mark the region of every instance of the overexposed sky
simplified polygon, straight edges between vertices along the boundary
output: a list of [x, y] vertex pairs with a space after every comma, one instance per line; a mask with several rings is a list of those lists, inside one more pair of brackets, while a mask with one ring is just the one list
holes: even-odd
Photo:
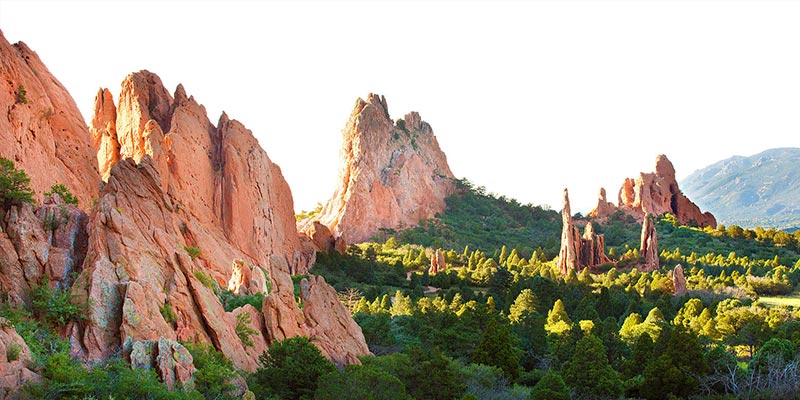
[[171, 92], [180, 83], [206, 108], [213, 123], [223, 110], [252, 130], [273, 161], [279, 164], [292, 189], [297, 212], [331, 196], [338, 175], [341, 132], [357, 99], [373, 92], [386, 96], [391, 116], [397, 120], [413, 109], [431, 124], [454, 173], [496, 193], [559, 210], [562, 188], [569, 187], [573, 212], [591, 210], [602, 185], [614, 203], [623, 178], [653, 169], [656, 154], [665, 154], [674, 162], [679, 180], [704, 165], [735, 155], [751, 155], [772, 147], [800, 147], [800, 1], [511, 1], [416, 1], [288, 2], [266, 1], [78, 1], [0, 0], [0, 28], [10, 42], [25, 41], [72, 94], [86, 119], [90, 121], [94, 95], [99, 87], [108, 87], [116, 94], [126, 74], [145, 68], [158, 74]]

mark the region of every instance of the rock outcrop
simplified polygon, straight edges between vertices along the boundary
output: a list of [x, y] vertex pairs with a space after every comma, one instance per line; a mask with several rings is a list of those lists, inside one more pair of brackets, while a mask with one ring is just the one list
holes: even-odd
[[604, 218], [614, 213], [618, 209], [612, 202], [608, 202], [605, 188], [600, 188], [598, 199], [598, 203], [596, 207], [588, 214], [589, 218], [598, 219]]
[[231, 277], [228, 282], [227, 287], [229, 291], [239, 295], [244, 295], [262, 293], [267, 293], [266, 276], [263, 270], [257, 266], [247, 266], [244, 260], [234, 260]]
[[27, 171], [31, 181], [31, 187], [37, 194], [37, 199], [41, 201], [43, 193], [49, 191], [51, 186], [58, 183], [65, 184], [78, 199], [81, 207], [88, 208], [98, 193], [99, 174], [87, 127], [74, 101], [60, 82], [53, 76], [34, 51], [22, 42], [11, 45], [0, 31], [0, 75], [2, 82], [0, 89], [0, 103], [4, 109], [0, 121], [0, 156], [14, 161], [17, 168]]
[[[209, 121], [203, 108], [179, 85], [173, 96], [168, 94], [156, 75], [142, 70], [125, 78], [117, 107], [106, 91], [101, 89], [92, 130], [106, 152], [97, 154], [106, 180], [89, 221], [89, 241], [84, 269], [72, 290], [76, 295], [91, 299], [87, 320], [69, 327], [73, 354], [88, 361], [106, 358], [120, 348], [127, 351], [133, 343], [149, 341], [194, 341], [211, 343], [231, 360], [238, 369], [255, 371], [260, 353], [243, 341], [236, 332], [238, 314], [250, 312], [250, 326], [258, 333], [251, 339], [263, 349], [276, 335], [273, 331], [293, 330], [288, 324], [296, 322], [303, 327], [317, 326], [316, 330], [299, 330], [299, 334], [314, 335], [321, 348], [327, 346], [327, 355], [335, 361], [356, 362], [357, 356], [369, 353], [360, 330], [348, 315], [333, 320], [307, 319], [308, 304], [301, 310], [296, 303], [289, 273], [305, 273], [314, 259], [314, 252], [303, 246], [297, 235], [291, 194], [278, 166], [273, 164], [247, 128], [223, 114], [216, 126]], [[268, 326], [261, 313], [239, 309], [226, 313], [212, 287], [234, 285], [237, 292], [256, 293], [264, 289], [267, 277], [271, 280], [289, 281], [289, 285], [272, 285], [270, 296], [288, 300], [279, 306], [284, 317]], [[309, 288], [309, 297], [334, 290], [323, 282]], [[322, 312], [340, 315], [328, 303]], [[284, 268], [274, 267], [279, 258]]]
[[[418, 113], [412, 112], [396, 122], [390, 118], [385, 98], [371, 93], [366, 100], [358, 99], [354, 110], [343, 132], [343, 144], [341, 152], [341, 166], [338, 188], [324, 206], [317, 219], [329, 228], [338, 247], [342, 247], [338, 242], [349, 244], [365, 241], [377, 234], [381, 228], [394, 229], [414, 226], [446, 209], [445, 198], [455, 191], [454, 177], [429, 124], [421, 120]], [[300, 225], [302, 231], [309, 232], [314, 221], [303, 221]]]
[[154, 340], [132, 342], [129, 356], [132, 368], [149, 370], [154, 369], [162, 380], [170, 390], [180, 389], [189, 390], [194, 389], [194, 373], [196, 369], [193, 363], [193, 357], [185, 347], [177, 342], [162, 337]]
[[572, 218], [568, 194], [568, 190], [564, 188], [564, 193], [562, 213], [562, 226], [561, 245], [557, 263], [559, 268], [560, 273], [564, 276], [568, 275], [570, 270], [580, 271], [585, 268], [592, 268], [603, 264], [612, 262], [605, 253], [605, 244], [603, 235], [598, 235], [594, 233], [594, 228], [590, 222], [586, 226], [582, 237], [578, 228], [575, 224]]
[[581, 239], [581, 249], [580, 260], [582, 264], [588, 267], [593, 267], [612, 262], [605, 252], [605, 244], [604, 235], [595, 234], [593, 225], [590, 221], [585, 227], [584, 233]]
[[673, 279], [674, 295], [678, 297], [685, 295], [687, 293], [686, 280], [684, 275], [683, 268], [679, 263], [673, 270]]
[[643, 260], [643, 264], [639, 266], [640, 271], [647, 272], [656, 270], [660, 267], [657, 234], [653, 220], [654, 219], [651, 215], [647, 215], [643, 220], [639, 253]]
[[573, 222], [568, 194], [566, 187], [563, 194], [562, 221], [562, 227], [561, 242], [558, 260], [557, 262], [561, 275], [566, 276], [570, 270], [580, 271], [580, 265], [579, 260], [581, 237], [579, 231]]
[[0, 317], [0, 400], [4, 400], [11, 397], [16, 388], [28, 382], [37, 381], [41, 378], [35, 372], [31, 371], [28, 367], [32, 362], [30, 349], [14, 328], [6, 319]]
[[87, 223], [89, 217], [78, 208], [64, 204], [57, 194], [45, 199], [44, 204], [36, 209], [30, 204], [24, 204], [12, 207], [6, 211], [4, 220], [0, 222], [0, 290], [7, 295], [7, 300], [11, 305], [20, 306], [27, 303], [29, 290], [39, 284], [59, 285], [66, 288], [74, 278], [73, 273], [79, 273], [87, 251], [88, 241]]
[[300, 292], [303, 309], [299, 308], [294, 298], [292, 281], [288, 274], [285, 259], [274, 255], [270, 260], [272, 273], [270, 277], [273, 290], [264, 300], [262, 307], [264, 314], [266, 331], [270, 342], [296, 336], [308, 336], [325, 356], [340, 365], [360, 362], [357, 356], [370, 353], [360, 328], [350, 316], [349, 310], [340, 302], [334, 289], [324, 281], [324, 278], [312, 275], [300, 282]]
[[679, 222], [684, 225], [696, 224], [700, 226], [716, 227], [716, 220], [710, 212], [703, 212], [680, 191], [676, 180], [674, 167], [664, 154], [656, 157], [655, 173], [641, 173], [635, 178], [626, 178], [619, 192], [619, 207], [609, 207], [609, 203], [600, 200], [597, 208], [590, 212], [591, 217], [601, 219], [620, 209], [641, 221], [649, 214], [659, 216], [668, 212], [674, 214]]
[[444, 254], [441, 249], [437, 249], [431, 258], [431, 264], [429, 270], [429, 274], [432, 275], [438, 274], [440, 271], [444, 271], [446, 267], [446, 260]]

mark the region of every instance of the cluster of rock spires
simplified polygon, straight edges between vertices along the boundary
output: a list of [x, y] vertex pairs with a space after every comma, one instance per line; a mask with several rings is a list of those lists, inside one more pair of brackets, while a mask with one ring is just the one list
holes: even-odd
[[[27, 204], [10, 207], [0, 224], [0, 287], [12, 305], [27, 304], [30, 288], [41, 282], [68, 288], [88, 305], [87, 319], [65, 325], [60, 333], [69, 338], [72, 356], [91, 362], [122, 353], [136, 365], [154, 367], [166, 383], [184, 388], [192, 374], [191, 357], [177, 341], [199, 341], [213, 344], [240, 369], [254, 371], [259, 357], [271, 342], [295, 335], [308, 336], [326, 356], [338, 364], [358, 363], [358, 356], [369, 354], [362, 332], [325, 280], [313, 276], [301, 283], [302, 308], [298, 306], [290, 274], [305, 274], [315, 261], [315, 246], [297, 233], [291, 193], [279, 167], [272, 162], [247, 128], [223, 114], [215, 126], [209, 121], [204, 108], [179, 85], [171, 96], [156, 75], [144, 70], [125, 77], [117, 104], [107, 89], [98, 91], [91, 128], [86, 126], [68, 93], [30, 49], [22, 43], [10, 45], [0, 33], [0, 71], [5, 83], [0, 98], [9, 118], [0, 118], [0, 156], [11, 159], [30, 176], [32, 189], [41, 194], [55, 183], [65, 183], [90, 213], [66, 205], [55, 195], [38, 208]], [[2, 347], [14, 342], [22, 347], [19, 363], [0, 363], [1, 387], [13, 387], [33, 376], [23, 368], [30, 351], [14, 335], [13, 328], [0, 323]], [[227, 287], [239, 294], [265, 291], [267, 280], [271, 283], [261, 311], [249, 305], [227, 313], [211, 287]], [[246, 346], [236, 334], [237, 314], [250, 313], [254, 346]], [[169, 320], [160, 312], [168, 305], [176, 316]]]
[[[639, 252], [641, 261], [633, 267], [645, 272], [656, 271], [660, 266], [657, 233], [654, 222], [655, 217], [668, 212], [674, 214], [681, 224], [695, 223], [701, 226], [716, 227], [716, 220], [710, 212], [701, 213], [699, 208], [681, 193], [678, 187], [673, 166], [664, 154], [656, 157], [656, 171], [652, 173], [641, 173], [637, 179], [627, 178], [620, 190], [619, 207], [607, 201], [605, 189], [601, 187], [596, 208], [589, 213], [590, 219], [603, 222], [612, 214], [620, 210], [642, 222], [642, 228]], [[605, 253], [605, 243], [603, 235], [595, 235], [591, 220], [586, 225], [583, 237], [581, 237], [571, 215], [568, 192], [565, 188], [562, 214], [563, 222], [560, 253], [558, 259], [558, 266], [562, 275], [567, 275], [570, 270], [580, 271], [585, 268], [594, 268], [612, 262]], [[680, 265], [673, 270], [675, 294], [679, 296], [686, 293], [686, 282]]]
[[709, 212], [704, 213], [680, 191], [675, 175], [675, 168], [665, 155], [659, 155], [656, 159], [655, 172], [649, 173], [641, 173], [635, 178], [626, 178], [620, 189], [618, 207], [607, 201], [605, 188], [600, 189], [597, 207], [589, 213], [589, 217], [599, 220], [603, 220], [619, 209], [642, 222], [648, 214], [658, 216], [668, 212], [674, 214], [679, 222], [684, 225], [695, 223], [702, 227], [708, 226], [715, 228], [717, 223], [715, 217]]
[[359, 98], [343, 132], [343, 143], [341, 151], [342, 166], [339, 175], [339, 186], [315, 219], [299, 222], [299, 228], [315, 241], [321, 249], [337, 248], [343, 249], [346, 244], [362, 242], [374, 237], [382, 228], [393, 229], [413, 226], [434, 216], [445, 209], [445, 198], [455, 191], [455, 178], [429, 124], [422, 120], [417, 112], [410, 112], [402, 119], [394, 121], [390, 118], [386, 98], [371, 93], [365, 101]]
[[594, 229], [591, 223], [586, 224], [583, 237], [580, 233], [573, 220], [568, 193], [568, 189], [564, 189], [562, 216], [562, 225], [561, 246], [558, 259], [558, 268], [562, 275], [567, 275], [570, 270], [580, 271], [586, 268], [593, 268], [611, 262], [610, 258], [605, 254], [605, 243], [604, 236], [595, 234]]

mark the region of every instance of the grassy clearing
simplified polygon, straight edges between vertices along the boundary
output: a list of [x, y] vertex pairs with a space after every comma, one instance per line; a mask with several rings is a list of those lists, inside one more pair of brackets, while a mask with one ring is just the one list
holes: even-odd
[[798, 308], [800, 308], [800, 291], [795, 291], [790, 294], [785, 296], [765, 296], [759, 298], [758, 302], [768, 307], [787, 306]]

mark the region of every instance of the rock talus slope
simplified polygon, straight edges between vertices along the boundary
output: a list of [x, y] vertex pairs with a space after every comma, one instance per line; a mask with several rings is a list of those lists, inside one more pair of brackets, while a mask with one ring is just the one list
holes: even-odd
[[28, 171], [31, 179], [31, 187], [37, 194], [37, 200], [42, 201], [42, 193], [47, 192], [53, 184], [65, 184], [80, 201], [80, 207], [89, 208], [93, 199], [97, 197], [99, 174], [87, 127], [74, 101], [64, 87], [50, 72], [36, 53], [23, 43], [10, 44], [0, 31], [0, 95], [0, 106], [3, 112], [0, 118], [0, 156], [14, 161], [17, 168]]
[[[371, 93], [365, 101], [359, 98], [343, 132], [343, 145], [341, 151], [341, 167], [338, 186], [334, 194], [326, 203], [317, 219], [330, 229], [334, 241], [348, 244], [362, 242], [377, 234], [381, 228], [394, 229], [413, 226], [444, 210], [446, 197], [455, 192], [454, 177], [430, 125], [421, 119], [418, 113], [412, 112], [396, 122], [390, 118], [386, 98]], [[305, 221], [300, 224], [301, 230], [308, 232], [312, 230], [313, 221]]]

